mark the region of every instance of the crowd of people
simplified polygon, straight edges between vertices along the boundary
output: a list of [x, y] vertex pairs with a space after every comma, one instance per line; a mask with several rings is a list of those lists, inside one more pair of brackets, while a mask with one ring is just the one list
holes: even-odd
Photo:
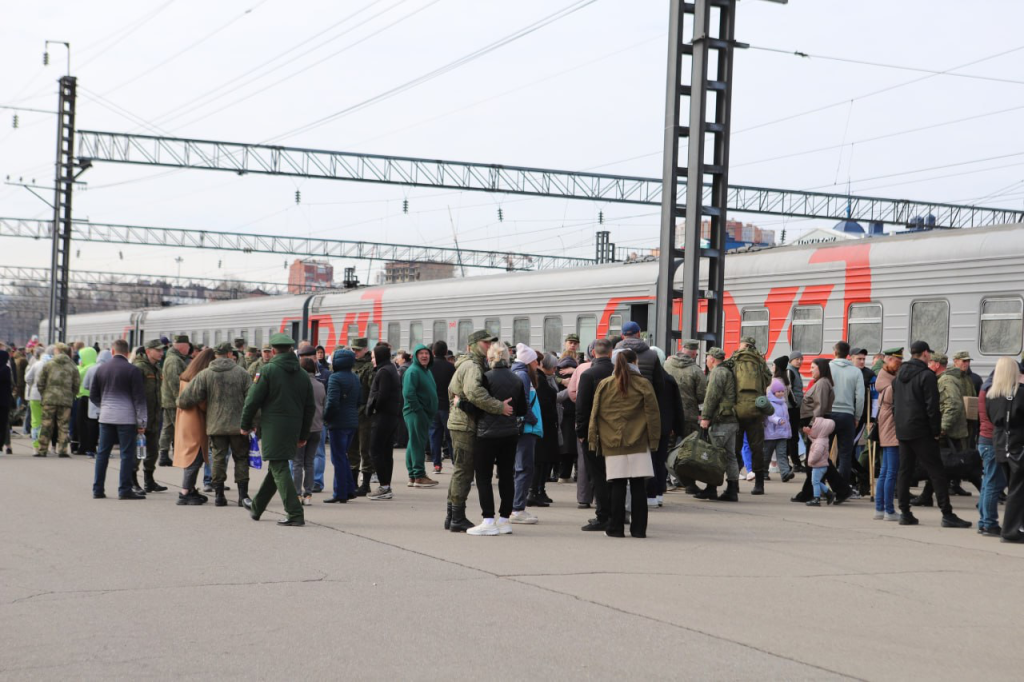
[[[168, 490], [154, 478], [158, 466], [183, 469], [177, 505], [203, 505], [226, 506], [228, 464], [231, 460], [239, 505], [258, 521], [274, 495], [279, 493], [286, 513], [279, 525], [303, 526], [304, 510], [325, 487], [327, 447], [334, 473], [328, 504], [394, 499], [394, 448], [404, 447], [408, 489], [434, 488], [447, 459], [451, 465], [444, 529], [479, 537], [513, 533], [513, 526], [537, 524], [536, 510], [552, 505], [547, 483], [575, 484], [578, 509], [594, 511], [582, 531], [646, 538], [649, 513], [663, 506], [667, 492], [685, 492], [702, 501], [739, 502], [741, 481], [750, 482], [750, 495], [761, 496], [774, 473], [783, 484], [806, 475], [792, 501], [818, 508], [874, 495], [874, 519], [916, 526], [913, 507], [939, 506], [944, 528], [970, 528], [973, 524], [955, 515], [951, 498], [971, 495], [961, 484], [968, 481], [978, 489], [978, 534], [1024, 543], [1024, 401], [1016, 396], [1024, 379], [1024, 363], [1001, 357], [987, 379], [972, 372], [970, 353], [959, 351], [950, 360], [923, 340], [873, 356], [840, 340], [830, 358], [813, 358], [806, 386], [801, 353], [767, 360], [748, 336], [728, 358], [721, 348], [708, 348], [701, 369], [698, 341], [686, 339], [672, 358], [647, 343], [638, 324], [627, 321], [618, 336], [596, 339], [581, 353], [579, 336], [567, 335], [562, 353], [540, 352], [521, 342], [512, 347], [484, 329], [469, 334], [467, 347], [453, 353], [443, 340], [405, 352], [359, 337], [332, 351], [276, 333], [263, 348], [246, 347], [244, 338], [206, 349], [182, 335], [152, 340], [134, 350], [122, 339], [103, 349], [79, 343], [9, 349], [0, 343], [0, 432], [9, 455], [12, 423], [32, 438], [35, 457], [83, 455], [94, 458], [93, 498], [105, 498], [106, 471], [115, 444], [121, 457], [117, 499], [138, 500]], [[666, 467], [670, 451], [686, 439], [705, 438], [723, 454], [724, 486], [704, 485]], [[249, 496], [250, 467], [267, 467], [260, 489]], [[474, 484], [481, 520], [467, 509]], [[909, 491], [923, 479], [925, 486], [915, 498]], [[1006, 502], [1000, 526], [999, 503]]]

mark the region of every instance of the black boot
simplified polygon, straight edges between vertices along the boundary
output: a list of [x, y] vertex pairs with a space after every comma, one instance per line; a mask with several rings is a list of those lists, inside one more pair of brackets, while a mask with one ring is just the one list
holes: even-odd
[[224, 486], [222, 483], [215, 486], [215, 506], [220, 507], [227, 506], [227, 501], [224, 494]]
[[739, 490], [738, 481], [727, 481], [727, 488], [725, 492], [718, 496], [718, 501], [734, 502], [738, 502], [738, 494]]
[[452, 505], [452, 519], [449, 527], [450, 532], [465, 532], [475, 525], [465, 517], [465, 505]]
[[370, 491], [370, 474], [364, 474], [362, 484], [357, 487], [354, 494], [358, 497], [364, 497], [368, 495]]
[[708, 485], [705, 489], [692, 496], [697, 499], [704, 500], [718, 500], [717, 490], [717, 486]]
[[141, 495], [145, 496], [146, 492], [139, 484], [137, 472], [133, 472], [131, 476], [132, 484], [132, 491], [137, 495]]
[[159, 456], [158, 465], [162, 467], [169, 467], [173, 465], [173, 463], [169, 456], [168, 451], [160, 451]]
[[444, 529], [449, 531], [451, 527], [452, 517], [452, 505], [449, 501], [447, 504], [445, 521], [444, 522]]
[[755, 483], [753, 488], [750, 493], [753, 495], [764, 495], [764, 482], [765, 474], [762, 472], [755, 472]]
[[155, 480], [152, 472], [144, 472], [145, 488], [145, 492], [149, 493], [152, 492], [163, 492], [167, 490], [167, 487], [159, 485]]
[[244, 500], [248, 498], [248, 481], [243, 482], [239, 482], [237, 485], [238, 489], [238, 507], [244, 507]]

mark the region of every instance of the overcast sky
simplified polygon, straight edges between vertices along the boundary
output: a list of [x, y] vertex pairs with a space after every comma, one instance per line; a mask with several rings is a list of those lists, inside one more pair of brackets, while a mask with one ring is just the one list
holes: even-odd
[[[71, 71], [79, 80], [78, 128], [248, 142], [266, 141], [392, 89], [565, 8], [584, 4], [581, 9], [458, 69], [325, 125], [275, 140], [281, 145], [660, 177], [668, 14], [667, 0], [540, 1], [442, 0], [153, 0], [74, 2], [0, 0], [0, 104], [55, 109], [57, 81], [66, 65], [64, 47], [50, 47], [50, 66], [41, 65], [45, 39], [71, 42]], [[855, 64], [752, 49], [736, 53], [731, 183], [784, 188], [846, 191], [881, 196], [1021, 208], [1024, 203], [1024, 144], [1020, 133], [1024, 104], [1024, 3], [1001, 0], [899, 0], [792, 0], [788, 5], [742, 0], [738, 8], [737, 39], [755, 46], [887, 65]], [[98, 164], [81, 177], [90, 187], [74, 196], [75, 217], [102, 222], [451, 246], [450, 208], [462, 247], [591, 256], [599, 211], [619, 248], [657, 246], [658, 208], [315, 180]], [[224, 252], [82, 243], [73, 268], [174, 275], [180, 265], [182, 275], [284, 281], [283, 257]], [[20, 111], [18, 130], [11, 129], [11, 111], [0, 110], [0, 175], [52, 185], [55, 117]], [[49, 265], [49, 246], [24, 239], [2, 238], [0, 265]], [[0, 216], [48, 218], [49, 208], [22, 188], [0, 186]], [[730, 214], [770, 229], [788, 228], [790, 236], [826, 222]], [[975, 78], [927, 74], [983, 60], [954, 72]], [[366, 282], [368, 262], [354, 262]]]

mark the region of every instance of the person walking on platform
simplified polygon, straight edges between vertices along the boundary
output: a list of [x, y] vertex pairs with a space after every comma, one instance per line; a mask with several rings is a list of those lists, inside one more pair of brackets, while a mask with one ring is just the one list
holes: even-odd
[[159, 466], [173, 466], [169, 454], [173, 445], [175, 434], [175, 421], [177, 414], [177, 400], [180, 389], [180, 377], [191, 361], [189, 354], [191, 346], [188, 335], [175, 335], [173, 345], [167, 352], [163, 360], [162, 373], [161, 405], [163, 412], [163, 420], [159, 443]]
[[425, 455], [431, 423], [437, 411], [437, 388], [430, 370], [434, 361], [431, 350], [422, 344], [418, 344], [413, 350], [413, 361], [402, 377], [402, 395], [404, 403], [402, 411], [408, 435], [406, 451], [406, 466], [409, 480], [414, 488], [424, 488], [435, 487], [438, 482], [426, 476], [425, 463]]
[[90, 403], [99, 407], [99, 442], [94, 470], [93, 497], [97, 499], [105, 498], [105, 479], [109, 459], [114, 443], [118, 442], [121, 460], [118, 493], [118, 500], [134, 500], [145, 499], [145, 495], [132, 490], [132, 483], [137, 435], [145, 433], [148, 415], [142, 373], [128, 361], [129, 346], [122, 338], [112, 342], [112, 360], [98, 367], [92, 379], [90, 390]]
[[215, 494], [215, 506], [227, 506], [227, 501], [224, 494], [229, 452], [234, 464], [234, 479], [238, 489], [239, 499], [238, 506], [243, 506], [242, 500], [248, 497], [249, 467], [248, 456], [249, 446], [248, 439], [240, 434], [241, 413], [247, 393], [252, 383], [246, 370], [234, 360], [231, 345], [224, 341], [215, 350], [215, 359], [189, 382], [179, 396], [178, 405], [184, 409], [194, 409], [205, 403], [205, 432], [209, 437], [212, 472], [211, 479]]
[[143, 379], [143, 387], [147, 405], [146, 440], [146, 455], [143, 461], [136, 458], [134, 466], [136, 483], [138, 470], [141, 463], [144, 473], [144, 492], [162, 492], [168, 489], [157, 483], [154, 476], [158, 460], [161, 417], [161, 399], [162, 377], [159, 365], [164, 355], [164, 346], [159, 340], [153, 339], [146, 343], [142, 353], [136, 355], [132, 364], [141, 372]]
[[485, 330], [478, 330], [471, 333], [468, 338], [467, 353], [456, 362], [455, 372], [448, 388], [450, 406], [448, 427], [453, 440], [453, 473], [450, 481], [447, 503], [448, 507], [444, 527], [452, 532], [465, 532], [475, 525], [465, 517], [466, 502], [475, 472], [474, 457], [477, 447], [477, 420], [483, 413], [513, 415], [513, 408], [510, 399], [503, 402], [492, 397], [483, 384], [486, 353], [493, 341], [497, 341], [497, 337]]
[[272, 360], [261, 369], [259, 377], [250, 389], [243, 407], [240, 432], [247, 436], [251, 433], [256, 412], [261, 411], [262, 456], [269, 469], [256, 495], [242, 502], [257, 522], [275, 493], [280, 493], [287, 516], [277, 523], [283, 526], [304, 526], [304, 516], [287, 463], [293, 459], [296, 447], [303, 447], [308, 440], [315, 410], [313, 387], [307, 374], [300, 367], [298, 359], [292, 351], [296, 341], [286, 334], [276, 333], [269, 339], [274, 352]]
[[333, 370], [328, 383], [324, 412], [325, 429], [329, 430], [332, 466], [334, 470], [333, 489], [332, 497], [324, 500], [325, 503], [345, 503], [356, 497], [355, 491], [356, 487], [348, 457], [349, 448], [358, 428], [358, 413], [361, 405], [362, 391], [359, 379], [352, 371], [355, 361], [355, 354], [348, 349], [340, 348], [334, 351], [331, 365]]
[[42, 399], [42, 423], [39, 435], [36, 457], [46, 457], [51, 443], [55, 439], [59, 457], [68, 457], [70, 416], [71, 408], [80, 386], [80, 374], [71, 359], [69, 346], [59, 342], [55, 348], [54, 358], [43, 366], [36, 380]]

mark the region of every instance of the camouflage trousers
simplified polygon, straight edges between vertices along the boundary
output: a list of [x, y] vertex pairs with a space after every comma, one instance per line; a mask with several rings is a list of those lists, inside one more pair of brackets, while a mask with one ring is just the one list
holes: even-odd
[[173, 444], [176, 415], [176, 408], [162, 408], [162, 427], [159, 439], [159, 452], [169, 452]]
[[50, 445], [54, 440], [55, 431], [58, 437], [56, 441], [58, 453], [67, 453], [69, 441], [69, 431], [71, 412], [71, 406], [64, 406], [42, 405], [42, 421], [38, 439], [38, 452], [46, 454], [49, 450]]
[[455, 506], [465, 506], [467, 501], [474, 475], [474, 455], [477, 444], [477, 437], [475, 433], [451, 430], [451, 434], [453, 450], [452, 456], [454, 469], [451, 478], [448, 493], [448, 502]]
[[359, 473], [362, 472], [364, 481], [368, 487], [370, 477], [375, 471], [370, 452], [372, 418], [360, 411], [358, 428], [351, 441], [348, 451], [349, 462], [353, 477], [358, 486], [359, 480]]

